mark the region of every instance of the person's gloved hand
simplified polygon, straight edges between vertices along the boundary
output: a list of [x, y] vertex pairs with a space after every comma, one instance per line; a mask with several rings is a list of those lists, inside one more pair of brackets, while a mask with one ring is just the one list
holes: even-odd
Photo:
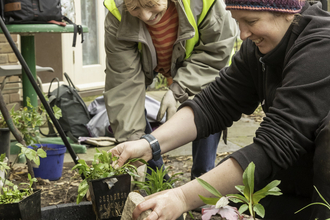
[[168, 90], [163, 97], [160, 106], [160, 108], [157, 115], [157, 121], [161, 121], [164, 116], [165, 112], [166, 114], [166, 121], [170, 119], [175, 113], [177, 110], [177, 102], [174, 97], [173, 92], [170, 90]]

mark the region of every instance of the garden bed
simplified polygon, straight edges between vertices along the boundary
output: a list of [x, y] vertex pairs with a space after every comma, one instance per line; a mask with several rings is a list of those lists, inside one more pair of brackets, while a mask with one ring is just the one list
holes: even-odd
[[[55, 215], [61, 215], [63, 214], [68, 215], [70, 209], [72, 209], [71, 215], [76, 216], [75, 212], [78, 210], [88, 211], [91, 206], [90, 202], [86, 201], [78, 205], [76, 205], [77, 192], [79, 183], [83, 180], [80, 178], [76, 179], [72, 179], [75, 173], [75, 172], [71, 170], [74, 165], [73, 161], [68, 163], [64, 163], [62, 177], [56, 181], [51, 181], [38, 178], [37, 188], [42, 190], [41, 194], [42, 220], [49, 218], [46, 216], [52, 216], [54, 211], [58, 213]], [[176, 182], [176, 186], [180, 186], [189, 181], [190, 179], [190, 173], [192, 165], [192, 156], [183, 156], [171, 157], [165, 156], [164, 159], [165, 164], [170, 170], [170, 174], [180, 172], [184, 172], [180, 181]], [[11, 175], [10, 179], [15, 183], [23, 182], [27, 182], [27, 167], [22, 164], [15, 166], [14, 171]], [[201, 219], [201, 215], [197, 212], [193, 212], [196, 220]], [[225, 152], [224, 154], [218, 155], [216, 162], [220, 161], [223, 157], [227, 155]], [[220, 217], [215, 217], [215, 219], [220, 219]], [[90, 215], [95, 216], [92, 212]]]

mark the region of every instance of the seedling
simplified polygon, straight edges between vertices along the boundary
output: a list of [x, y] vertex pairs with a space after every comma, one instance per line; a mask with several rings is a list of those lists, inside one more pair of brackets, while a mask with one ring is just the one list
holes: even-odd
[[[32, 106], [31, 102], [29, 97], [27, 97], [27, 106], [23, 107], [18, 110], [15, 110], [15, 105], [10, 111], [10, 115], [15, 126], [19, 130], [23, 137], [25, 141], [27, 146], [31, 146], [35, 144], [39, 143], [39, 131], [37, 128], [41, 126], [45, 123], [47, 117], [49, 117], [45, 112], [44, 106], [36, 107]], [[55, 117], [58, 119], [62, 116], [61, 109], [54, 105], [53, 109]], [[0, 113], [0, 127], [4, 128], [8, 126], [6, 121]]]
[[79, 174], [84, 176], [85, 178], [79, 185], [78, 189], [77, 204], [81, 202], [83, 198], [86, 194], [89, 187], [88, 181], [115, 176], [123, 174], [128, 174], [134, 177], [139, 177], [137, 173], [137, 168], [130, 164], [139, 161], [145, 164], [146, 163], [144, 160], [135, 158], [130, 160], [121, 167], [117, 169], [114, 165], [118, 159], [118, 157], [112, 155], [111, 152], [107, 152], [103, 150], [101, 152], [96, 148], [96, 152], [94, 155], [94, 159], [90, 167], [83, 159], [78, 160], [78, 164], [73, 167], [72, 170], [77, 169]]
[[[280, 184], [280, 180], [275, 180], [270, 183], [262, 189], [254, 193], [254, 176], [255, 166], [253, 162], [251, 162], [246, 169], [243, 174], [243, 185], [234, 186], [243, 196], [239, 194], [229, 194], [223, 197], [220, 192], [213, 187], [202, 179], [197, 178], [197, 181], [206, 189], [211, 193], [217, 197], [215, 198], [208, 198], [201, 196], [199, 196], [205, 204], [213, 205], [215, 209], [219, 209], [228, 205], [229, 200], [235, 203], [243, 203], [237, 212], [242, 213], [249, 210], [251, 216], [254, 220], [256, 218], [256, 214], [263, 218], [265, 215], [265, 210], [263, 206], [259, 202], [260, 200], [268, 195], [272, 195], [277, 196], [282, 194], [277, 186]], [[215, 212], [215, 214], [219, 212]]]
[[168, 168], [168, 167], [165, 169], [163, 168], [164, 164], [160, 169], [156, 166], [156, 170], [152, 169], [149, 167], [151, 171], [151, 174], [147, 173], [146, 174], [146, 178], [148, 180], [144, 182], [140, 181], [133, 181], [139, 188], [146, 191], [147, 195], [150, 195], [154, 193], [173, 188], [173, 184], [180, 178], [174, 178], [175, 176], [183, 174], [182, 172], [173, 174], [167, 181], [164, 181], [164, 176], [169, 173]]
[[[32, 186], [33, 182], [37, 182], [37, 178], [31, 178], [31, 174], [28, 174], [29, 183], [21, 183], [18, 185], [13, 184], [12, 182], [6, 179], [2, 179], [0, 176], [0, 180], [2, 180], [4, 185], [2, 188], [2, 192], [0, 195], [0, 204], [5, 204], [16, 203], [20, 201], [26, 197], [32, 194], [33, 194], [33, 190]], [[0, 156], [0, 169], [1, 171], [5, 171], [6, 174], [8, 169], [10, 169], [4, 161], [5, 157], [5, 153]], [[20, 185], [27, 185], [27, 188], [18, 189]]]
[[[297, 211], [294, 213], [296, 214], [301, 211], [310, 206], [315, 205], [322, 205], [326, 207], [330, 210], [330, 205], [321, 194], [318, 190], [316, 186], [314, 186], [314, 187], [316, 191], [320, 197], [324, 202], [325, 203], [320, 202], [316, 202], [309, 204]], [[328, 220], [330, 220], [330, 218], [325, 219]]]

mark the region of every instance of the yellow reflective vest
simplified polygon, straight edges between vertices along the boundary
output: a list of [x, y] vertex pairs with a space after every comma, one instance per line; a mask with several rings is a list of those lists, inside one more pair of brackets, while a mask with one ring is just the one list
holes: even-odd
[[[200, 12], [199, 17], [197, 21], [195, 21], [194, 15], [191, 9], [191, 7], [190, 0], [182, 0], [186, 14], [190, 23], [193, 27], [195, 31], [195, 33], [194, 37], [187, 40], [186, 45], [186, 59], [189, 58], [196, 44], [198, 43], [199, 39], [198, 25], [201, 23], [207, 14], [207, 13], [213, 4], [214, 4], [215, 0], [200, 0], [203, 2], [203, 6], [201, 11]], [[105, 7], [120, 21], [121, 21], [121, 14], [118, 9], [114, 0], [105, 0], [104, 3]], [[141, 47], [140, 43], [139, 45], [139, 49]], [[198, 0], [193, 0], [196, 1]]]

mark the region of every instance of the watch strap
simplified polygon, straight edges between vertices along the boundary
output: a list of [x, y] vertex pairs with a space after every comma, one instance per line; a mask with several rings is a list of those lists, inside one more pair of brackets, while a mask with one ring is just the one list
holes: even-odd
[[161, 155], [161, 151], [160, 146], [158, 141], [153, 135], [149, 134], [147, 134], [143, 135], [140, 139], [144, 139], [148, 141], [152, 150], [153, 160], [157, 161], [158, 160], [160, 159]]

